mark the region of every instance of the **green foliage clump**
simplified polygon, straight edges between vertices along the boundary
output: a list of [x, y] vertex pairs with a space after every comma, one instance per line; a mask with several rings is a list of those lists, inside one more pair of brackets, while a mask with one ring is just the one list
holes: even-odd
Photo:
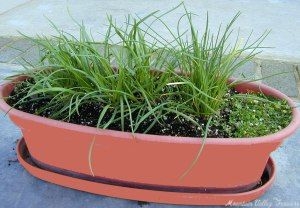
[[[234, 44], [227, 43], [234, 33], [232, 28], [234, 23], [240, 14], [235, 15], [232, 19], [223, 29], [220, 25], [216, 35], [212, 34], [207, 16], [203, 34], [199, 36], [192, 19], [193, 15], [185, 8], [184, 3], [162, 14], [157, 11], [141, 18], [128, 15], [124, 25], [120, 26], [113, 21], [112, 17], [108, 17], [108, 25], [103, 42], [96, 42], [86, 29], [83, 24], [78, 24], [80, 32], [78, 38], [62, 31], [53, 25], [59, 35], [50, 38], [44, 37], [28, 38], [41, 48], [43, 54], [39, 66], [34, 66], [24, 73], [31, 81], [27, 83], [27, 95], [18, 101], [19, 103], [36, 101], [42, 98], [47, 98], [45, 105], [36, 110], [36, 113], [46, 111], [50, 113], [49, 117], [66, 121], [70, 120], [74, 115], [79, 114], [79, 109], [83, 106], [96, 103], [99, 108], [97, 128], [108, 128], [112, 126], [119, 126], [122, 131], [130, 129], [132, 133], [139, 131], [147, 119], [153, 121], [142, 131], [147, 132], [156, 124], [165, 125], [165, 118], [172, 114], [175, 119], [182, 118], [201, 130], [208, 129], [198, 122], [200, 117], [205, 121], [211, 121], [213, 116], [216, 116], [226, 101], [226, 93], [235, 83], [228, 84], [228, 80], [238, 67], [249, 61], [259, 52], [260, 45], [269, 32], [264, 33], [251, 43], [251, 33], [243, 44], [237, 34]], [[261, 123], [273, 122], [271, 131], [277, 130], [285, 124], [274, 122], [277, 115], [275, 110], [283, 110], [279, 108], [272, 111], [270, 105], [261, 107], [270, 111], [269, 117], [265, 115], [260, 122], [260, 114], [253, 116], [249, 112], [253, 110], [263, 114], [257, 107], [245, 98], [230, 101], [234, 110], [229, 121], [237, 130], [232, 136], [238, 137], [242, 134], [248, 136], [253, 136], [254, 131], [251, 125], [257, 126]], [[178, 20], [175, 32], [164, 22], [163, 17], [182, 6], [185, 12]], [[169, 33], [171, 38], [167, 39], [154, 29], [154, 23], [160, 23]], [[241, 105], [250, 111], [240, 112], [235, 111]], [[188, 29], [183, 31], [178, 27], [182, 24], [188, 25]], [[262, 126], [261, 134], [267, 134]], [[287, 115], [291, 112], [286, 109]], [[286, 118], [282, 117], [278, 122]], [[217, 125], [216, 119], [213, 124]]]
[[232, 107], [229, 120], [229, 125], [233, 125], [235, 132], [230, 136], [235, 137], [255, 137], [262, 136], [270, 134], [275, 133], [286, 127], [291, 122], [292, 116], [292, 109], [285, 100], [279, 100], [271, 97], [265, 98], [263, 94], [258, 96], [250, 97], [245, 96], [236, 98], [233, 97], [231, 105]]

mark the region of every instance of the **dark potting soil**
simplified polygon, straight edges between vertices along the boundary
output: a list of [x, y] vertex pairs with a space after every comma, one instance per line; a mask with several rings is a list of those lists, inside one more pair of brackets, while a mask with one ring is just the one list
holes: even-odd
[[[193, 117], [202, 127], [197, 126], [190, 121], [182, 117], [179, 117], [172, 113], [165, 115], [160, 123], [156, 122], [151, 129], [147, 132], [148, 134], [163, 135], [190, 137], [203, 137], [208, 118], [202, 117]], [[52, 99], [49, 97], [37, 97], [32, 100], [25, 100], [21, 103], [17, 103], [28, 93], [22, 83], [17, 85], [7, 100], [8, 104], [19, 110], [29, 113], [49, 118], [55, 113], [43, 108]], [[54, 119], [86, 126], [96, 127], [100, 113], [103, 108], [101, 103], [89, 102], [79, 106], [78, 113], [74, 113], [71, 118], [65, 119], [57, 117]], [[222, 138], [228, 138], [229, 136], [222, 125], [210, 125], [207, 137]], [[148, 119], [144, 120], [135, 133], [143, 133], [153, 123], [154, 117], [149, 117]], [[229, 118], [230, 110], [226, 107], [220, 111], [220, 116], [225, 123]], [[109, 125], [108, 129], [122, 131], [120, 121]], [[124, 131], [131, 132], [130, 121], [128, 117], [124, 119], [125, 128]], [[103, 123], [108, 122], [114, 110], [110, 112], [105, 114], [103, 119]], [[230, 90], [229, 94], [234, 94], [238, 92]], [[132, 113], [133, 121], [136, 116]], [[117, 118], [122, 115], [116, 115]]]

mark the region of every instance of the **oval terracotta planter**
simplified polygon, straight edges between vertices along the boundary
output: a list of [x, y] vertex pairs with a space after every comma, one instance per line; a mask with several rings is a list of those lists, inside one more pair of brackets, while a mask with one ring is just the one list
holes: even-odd
[[[156, 186], [180, 188], [212, 190], [241, 190], [255, 186], [260, 179], [271, 152], [275, 150], [282, 142], [286, 138], [292, 134], [298, 127], [300, 119], [298, 110], [293, 107], [293, 118], [289, 126], [277, 133], [263, 137], [235, 139], [228, 139], [210, 138], [206, 140], [204, 149], [196, 164], [183, 179], [179, 178], [188, 168], [196, 156], [201, 145], [201, 139], [197, 138], [163, 136], [140, 134], [133, 134], [124, 132], [100, 129], [62, 122], [37, 116], [11, 108], [5, 101], [5, 99], [1, 99], [0, 106], [9, 116], [14, 123], [21, 129], [31, 157], [40, 164], [45, 164], [51, 167], [86, 175], [93, 177], [119, 181], [121, 183], [132, 183], [149, 186]], [[290, 106], [295, 106], [292, 100], [280, 92], [265, 85], [252, 83], [241, 83], [235, 89], [241, 92], [249, 91], [261, 91], [265, 94], [287, 100]], [[0, 97], [8, 97], [15, 85], [10, 82], [1, 86]], [[25, 79], [21, 76], [18, 80]]]

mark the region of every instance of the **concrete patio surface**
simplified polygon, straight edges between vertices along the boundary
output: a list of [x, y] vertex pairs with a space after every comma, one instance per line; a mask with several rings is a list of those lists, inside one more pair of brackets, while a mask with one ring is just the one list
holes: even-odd
[[[54, 30], [49, 24], [47, 18], [54, 22], [59, 28], [76, 35], [77, 26], [71, 16], [79, 22], [83, 21], [87, 27], [91, 29], [96, 38], [100, 38], [105, 28], [107, 15], [111, 15], [120, 23], [124, 23], [124, 17], [130, 13], [141, 17], [157, 10], [166, 11], [182, 2], [181, 0], [147, 0], [143, 1], [135, 0], [88, 0], [84, 1], [76, 0], [18, 0], [10, 1], [0, 0], [0, 36], [19, 36], [19, 31], [28, 35], [33, 36], [37, 34], [43, 34], [47, 35], [54, 34]], [[265, 42], [265, 46], [274, 47], [265, 50], [261, 56], [276, 59], [281, 59], [299, 62], [300, 54], [300, 26], [300, 5], [299, 1], [289, 0], [243, 0], [239, 1], [221, 0], [204, 1], [194, 0], [187, 0], [185, 3], [188, 10], [198, 15], [195, 20], [195, 24], [199, 29], [203, 28], [205, 19], [206, 12], [208, 12], [210, 17], [210, 25], [216, 30], [220, 23], [227, 23], [239, 10], [242, 14], [236, 23], [236, 28], [240, 27], [242, 37], [254, 30], [254, 38], [269, 28], [273, 30]], [[183, 9], [180, 9], [165, 17], [166, 23], [174, 30], [178, 19], [183, 13]], [[159, 33], [167, 36], [167, 32], [159, 23], [156, 27]]]
[[[88, 28], [90, 28], [95, 38], [101, 40], [106, 23], [106, 14], [113, 15], [118, 23], [123, 23], [125, 15], [129, 13], [142, 16], [159, 9], [165, 11], [179, 4], [180, 0], [146, 0], [142, 1], [134, 0], [88, 0], [84, 1], [74, 0], [16, 0], [10, 1], [0, 0], [0, 84], [3, 78], [21, 69], [22, 58], [34, 62], [38, 60], [38, 50], [21, 37], [18, 31], [33, 37], [37, 34], [42, 34], [49, 36], [55, 34], [54, 29], [49, 24], [47, 17], [51, 20], [61, 29], [74, 35], [78, 35], [77, 27], [70, 15], [78, 21], [83, 21]], [[235, 13], [241, 10], [242, 14], [236, 23], [236, 28], [240, 28], [242, 38], [254, 30], [253, 36], [256, 37], [267, 29], [272, 30], [264, 45], [272, 47], [266, 49], [252, 62], [246, 64], [240, 71], [248, 77], [266, 77], [274, 73], [289, 72], [282, 75], [269, 78], [261, 81], [278, 89], [299, 101], [300, 89], [299, 73], [300, 67], [300, 1], [290, 0], [242, 0], [238, 1], [224, 0], [186, 0], [185, 4], [189, 10], [199, 15], [196, 22], [196, 26], [201, 29], [204, 23], [204, 15], [209, 12], [211, 26], [214, 30], [222, 22], [226, 24]], [[49, 208], [77, 208], [86, 207], [121, 208], [142, 207], [135, 201], [125, 200], [91, 194], [66, 188], [48, 183], [35, 178], [26, 172], [16, 160], [15, 148], [17, 139], [21, 138], [21, 133], [3, 113], [0, 113], [0, 208], [32, 208], [44, 207]], [[300, 191], [300, 128], [296, 133], [286, 140], [278, 150], [271, 154], [277, 166], [276, 179], [274, 184], [268, 192], [259, 199], [239, 207], [300, 207], [299, 195]], [[180, 208], [189, 206], [180, 206], [150, 203], [142, 206], [146, 208]], [[166, 22], [175, 28], [177, 18], [183, 14], [180, 10], [167, 17]], [[168, 36], [167, 32], [158, 24], [157, 29], [163, 35]]]

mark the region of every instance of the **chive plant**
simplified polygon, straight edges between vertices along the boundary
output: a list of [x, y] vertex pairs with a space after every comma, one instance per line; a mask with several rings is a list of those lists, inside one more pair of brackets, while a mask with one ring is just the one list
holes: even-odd
[[[96, 103], [99, 107], [98, 121], [96, 127], [109, 129], [111, 125], [118, 126], [121, 131], [142, 132], [146, 133], [156, 124], [164, 125], [165, 117], [172, 114], [175, 119], [184, 118], [203, 131], [208, 128], [212, 115], [218, 112], [225, 95], [231, 86], [228, 81], [236, 69], [251, 59], [257, 54], [257, 50], [267, 35], [266, 32], [250, 44], [251, 34], [244, 45], [240, 46], [238, 35], [233, 46], [227, 43], [233, 33], [232, 26], [240, 14], [235, 15], [224, 29], [220, 26], [216, 36], [211, 33], [209, 27], [209, 19], [207, 14], [204, 32], [200, 38], [192, 19], [193, 15], [187, 11], [183, 3], [162, 14], [155, 12], [151, 13], [143, 18], [128, 16], [123, 27], [114, 22], [113, 18], [108, 16], [108, 26], [103, 42], [96, 42], [86, 29], [83, 24], [78, 24], [80, 31], [79, 38], [60, 30], [52, 23], [58, 34], [50, 38], [39, 36], [35, 38], [29, 38], [42, 49], [44, 55], [41, 59], [42, 66], [37, 70], [29, 70], [24, 74], [31, 78], [27, 82], [28, 94], [18, 102], [29, 102], [43, 98], [50, 100], [36, 112], [46, 111], [52, 112], [50, 117], [67, 121], [77, 114], [82, 106]], [[173, 32], [163, 19], [167, 14], [182, 6], [184, 10], [184, 15], [178, 19], [177, 31]], [[153, 23], [160, 23], [170, 33], [172, 38], [168, 40], [153, 28]], [[179, 26], [184, 19], [188, 24], [189, 28], [182, 32]], [[208, 122], [205, 128], [199, 124], [198, 117], [202, 117]], [[113, 42], [117, 38], [119, 42]], [[206, 137], [207, 132], [202, 136]], [[150, 124], [146, 121], [151, 120]]]
[[[199, 38], [199, 32], [195, 29], [193, 21], [193, 14], [188, 12], [184, 4], [180, 4], [184, 9], [184, 14], [179, 19], [177, 25], [177, 31], [173, 32], [169, 26], [164, 21], [161, 16], [156, 16], [156, 21], [159, 21], [169, 32], [173, 40], [166, 43], [170, 46], [175, 44], [175, 47], [172, 47], [172, 54], [178, 62], [177, 63], [178, 70], [172, 74], [177, 77], [177, 82], [168, 84], [177, 86], [177, 91], [180, 95], [185, 105], [184, 112], [188, 114], [200, 116], [211, 115], [217, 112], [224, 101], [225, 95], [235, 82], [229, 84], [228, 80], [239, 67], [253, 59], [260, 51], [257, 49], [262, 49], [261, 44], [270, 32], [268, 30], [256, 39], [251, 41], [252, 32], [247, 38], [244, 44], [241, 43], [238, 31], [233, 44], [228, 43], [234, 34], [233, 25], [240, 15], [239, 11], [223, 29], [220, 24], [216, 35], [210, 32], [209, 20], [208, 13], [206, 16], [206, 21], [203, 34]], [[153, 33], [152, 37], [165, 45], [166, 39], [158, 33], [153, 28], [149, 28]], [[188, 25], [189, 29], [181, 32], [180, 25], [185, 19], [184, 25]]]
[[[33, 82], [26, 83], [29, 88], [27, 96], [20, 100], [19, 103], [27, 101], [28, 102], [39, 99], [39, 97], [47, 97], [51, 98], [50, 102], [37, 111], [43, 111], [47, 110], [51, 112], [51, 118], [61, 118], [68, 121], [74, 114], [79, 113], [80, 106], [93, 102], [101, 105], [97, 127], [103, 128], [107, 128], [112, 124], [118, 124], [121, 130], [125, 130], [125, 123], [130, 122], [130, 131], [135, 132], [147, 117], [152, 117], [153, 121], [151, 125], [144, 129], [146, 133], [156, 122], [159, 122], [161, 117], [168, 112], [168, 106], [172, 102], [162, 96], [162, 92], [167, 84], [173, 79], [171, 75], [174, 68], [174, 61], [165, 59], [161, 54], [167, 53], [167, 48], [156, 47], [156, 44], [149, 44], [145, 39], [146, 33], [138, 27], [147, 17], [142, 20], [128, 18], [125, 30], [115, 24], [109, 16], [109, 25], [105, 39], [101, 44], [103, 51], [99, 50], [99, 46], [86, 31], [84, 25], [79, 25], [80, 29], [80, 37], [76, 38], [70, 34], [65, 33], [61, 31], [53, 24], [59, 35], [49, 39], [45, 37], [31, 38], [36, 44], [42, 47], [44, 54], [42, 58], [42, 63], [48, 66], [33, 71], [29, 70], [26, 75], [32, 78]], [[120, 44], [123, 48], [114, 48], [109, 42], [112, 36], [118, 36], [121, 40]], [[111, 117], [108, 121], [104, 118]], [[156, 71], [152, 70], [154, 66]]]

